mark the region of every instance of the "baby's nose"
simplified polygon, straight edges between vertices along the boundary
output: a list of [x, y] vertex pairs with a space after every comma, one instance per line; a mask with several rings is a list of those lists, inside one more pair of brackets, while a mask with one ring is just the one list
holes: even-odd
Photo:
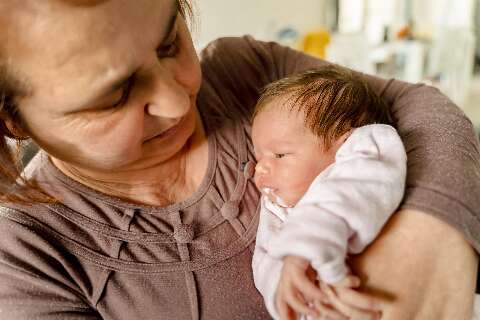
[[255, 175], [260, 175], [267, 174], [268, 172], [267, 168], [263, 164], [262, 162], [258, 162], [255, 167]]
[[268, 169], [260, 162], [257, 162], [257, 163], [255, 167], [254, 181], [258, 188], [262, 188], [263, 187], [263, 183], [268, 173]]

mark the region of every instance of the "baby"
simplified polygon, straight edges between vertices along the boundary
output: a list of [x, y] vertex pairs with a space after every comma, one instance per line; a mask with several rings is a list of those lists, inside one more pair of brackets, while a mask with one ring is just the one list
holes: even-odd
[[[403, 196], [406, 176], [406, 153], [400, 138], [392, 125], [388, 107], [367, 85], [352, 73], [336, 67], [329, 66], [276, 81], [265, 88], [257, 104], [253, 117], [252, 136], [257, 162], [255, 169], [255, 183], [262, 193], [260, 219], [253, 261], [254, 278], [256, 286], [263, 296], [268, 310], [273, 318], [288, 318], [294, 313], [314, 317], [327, 314], [348, 305], [368, 310], [376, 316], [380, 313], [372, 298], [355, 290], [360, 284], [358, 278], [351, 274], [346, 262], [347, 254], [359, 254], [374, 240], [389, 217], [399, 205]], [[350, 290], [347, 301], [336, 304], [330, 299], [339, 289]]]

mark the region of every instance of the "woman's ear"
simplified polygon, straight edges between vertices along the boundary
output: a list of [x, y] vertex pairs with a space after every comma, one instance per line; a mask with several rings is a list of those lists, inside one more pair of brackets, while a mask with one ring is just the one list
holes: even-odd
[[13, 138], [20, 140], [25, 140], [30, 138], [27, 132], [22, 128], [10, 120], [4, 120], [5, 125], [8, 130]]

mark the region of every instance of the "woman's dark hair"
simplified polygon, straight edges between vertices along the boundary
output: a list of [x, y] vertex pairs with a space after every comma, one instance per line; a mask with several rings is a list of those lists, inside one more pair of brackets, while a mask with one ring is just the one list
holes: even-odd
[[318, 137], [323, 140], [325, 147], [329, 148], [333, 142], [351, 129], [373, 123], [379, 123], [392, 124], [392, 119], [388, 107], [384, 101], [370, 88], [366, 82], [353, 72], [334, 65], [330, 65], [321, 68], [309, 70], [302, 73], [281, 79], [266, 86], [263, 90], [254, 111], [253, 118], [263, 110], [268, 103], [275, 99], [282, 98], [280, 106], [288, 106], [292, 110], [303, 111], [305, 125]]
[[[28, 133], [24, 124], [16, 102], [21, 96], [27, 94], [25, 87], [19, 79], [16, 79], [12, 70], [2, 63], [0, 58], [0, 203], [26, 204], [37, 203], [49, 203], [57, 201], [47, 194], [33, 181], [27, 180], [22, 174], [23, 168], [21, 147], [25, 138], [15, 134], [13, 128], [19, 128]], [[189, 0], [177, 0], [180, 14], [189, 22], [191, 27], [194, 23], [194, 16], [192, 4]], [[109, 0], [58, 0], [74, 6], [92, 6]]]
[[[0, 202], [5, 203], [13, 203], [24, 204], [32, 202], [53, 202], [52, 198], [42, 192], [34, 182], [26, 180], [22, 175], [23, 165], [21, 159], [21, 151], [24, 138], [16, 135], [13, 131], [13, 126], [20, 129], [24, 127], [22, 119], [16, 106], [15, 100], [24, 95], [26, 91], [24, 87], [11, 73], [5, 66], [0, 66]], [[6, 125], [10, 122], [10, 128]]]

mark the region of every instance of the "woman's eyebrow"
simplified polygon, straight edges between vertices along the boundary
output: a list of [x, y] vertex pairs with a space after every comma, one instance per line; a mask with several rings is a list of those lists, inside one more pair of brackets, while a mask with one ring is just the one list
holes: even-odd
[[[173, 29], [174, 29], [176, 20], [179, 13], [179, 4], [177, 0], [173, 0], [172, 10], [170, 16], [166, 25], [165, 31], [162, 37], [161, 43], [166, 42]], [[121, 76], [110, 85], [108, 87], [101, 96], [107, 96], [114, 93], [125, 85], [129, 80], [135, 72], [129, 72], [122, 76]]]
[[[179, 13], [179, 4], [177, 0], [173, 1], [172, 10], [170, 16], [166, 25], [165, 31], [162, 37], [161, 43], [166, 41], [173, 30], [174, 29], [176, 20]], [[136, 71], [130, 71], [124, 75], [117, 78], [119, 79], [114, 80], [112, 84], [107, 87], [107, 88], [101, 96], [107, 96], [114, 93], [125, 85], [127, 81], [129, 81], [132, 76]]]
[[175, 24], [177, 17], [179, 13], [179, 4], [178, 0], [174, 0], [176, 1], [173, 1], [172, 12], [168, 20], [162, 39], [160, 43], [161, 43], [165, 42], [175, 26]]

